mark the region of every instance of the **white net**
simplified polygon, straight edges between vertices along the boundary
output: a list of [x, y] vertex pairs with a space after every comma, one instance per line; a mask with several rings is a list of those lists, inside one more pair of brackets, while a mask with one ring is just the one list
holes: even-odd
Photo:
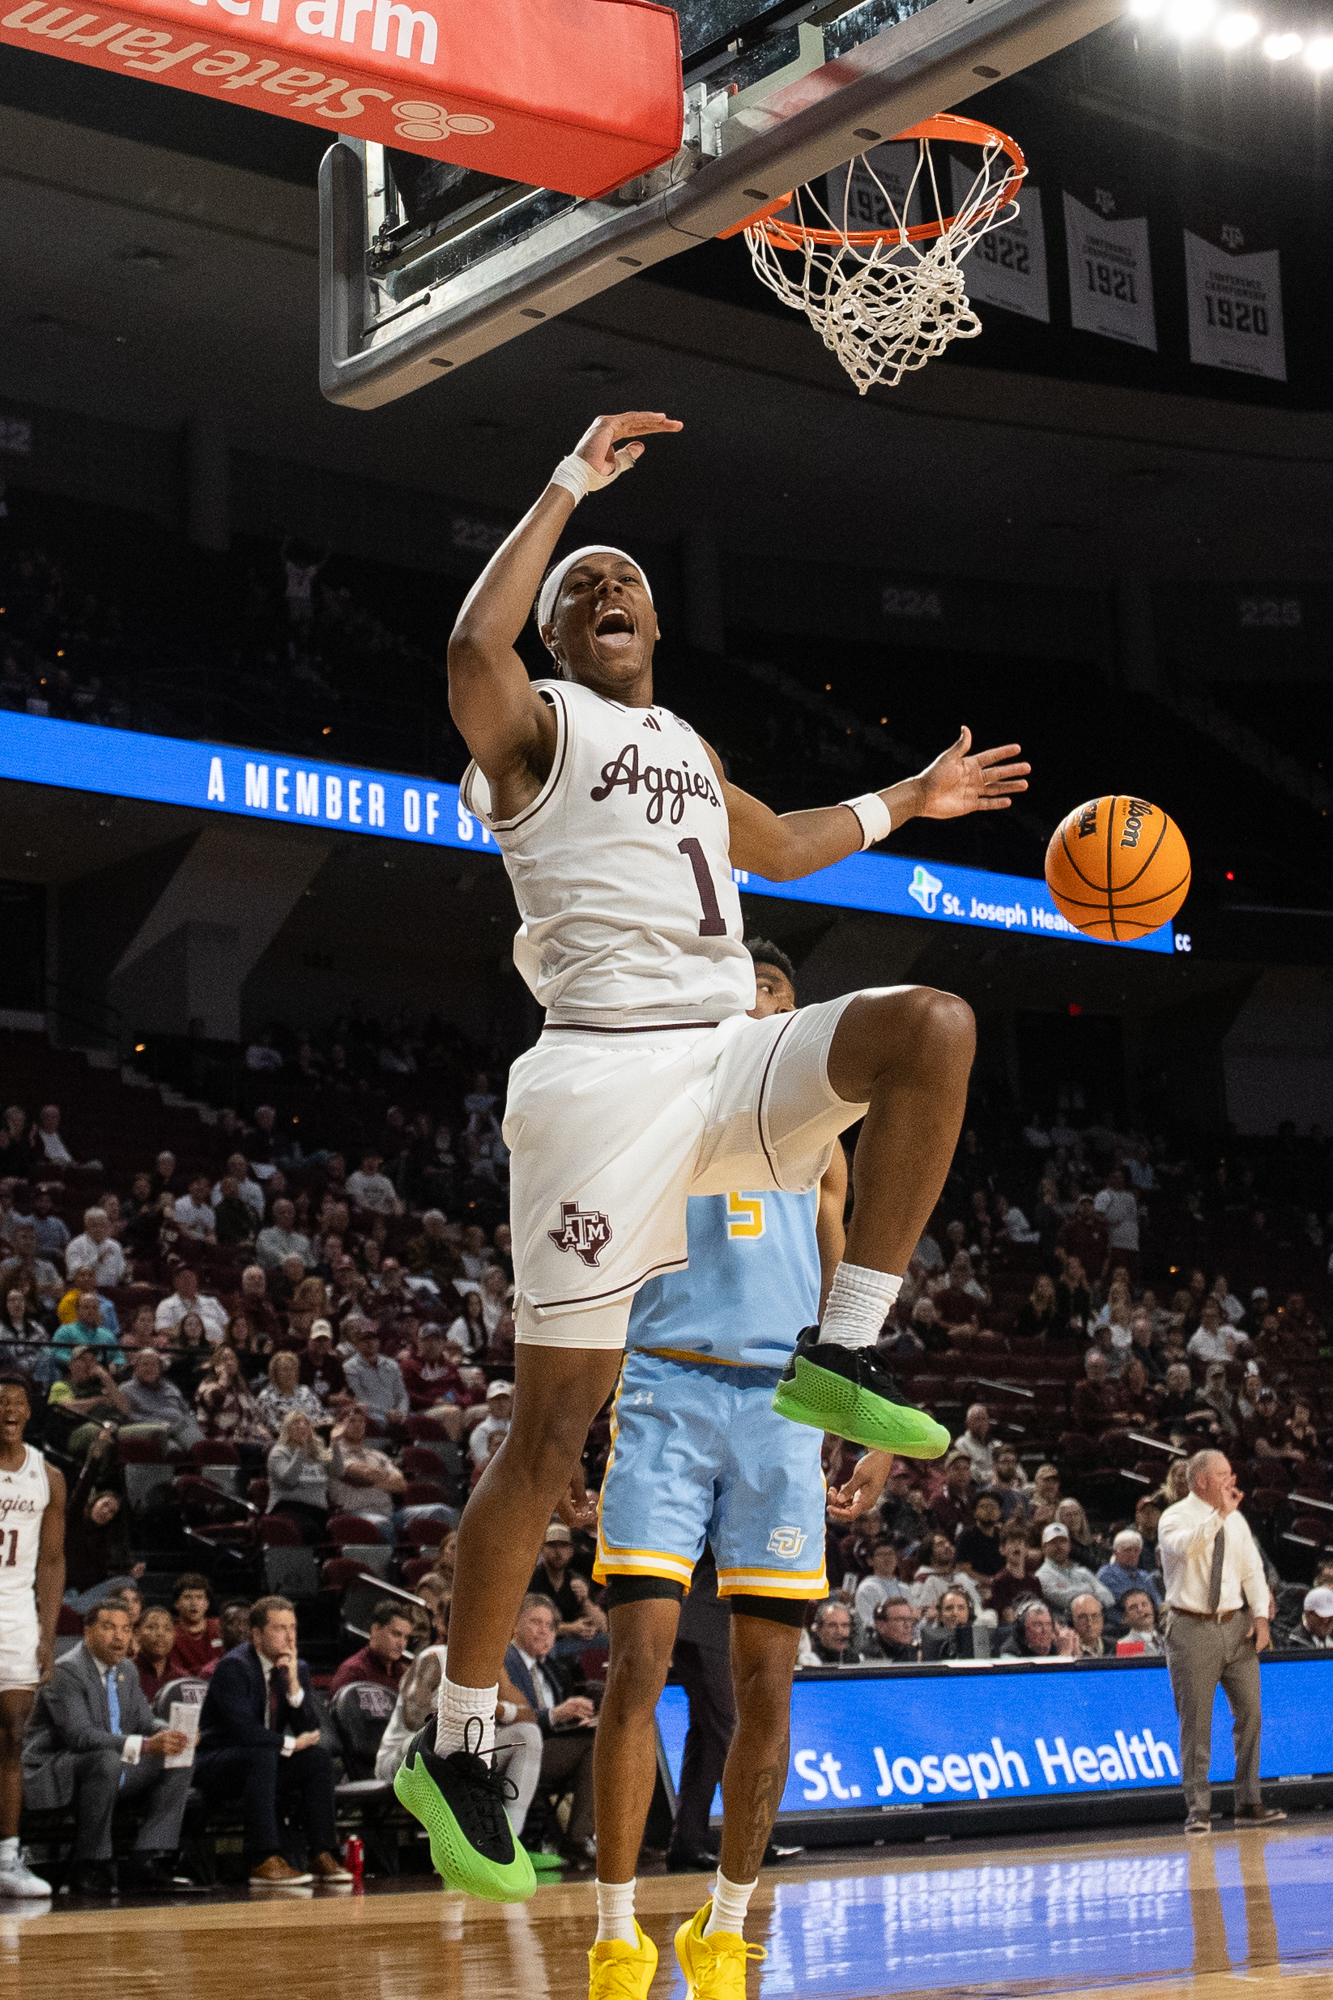
[[[744, 230], [757, 277], [785, 303], [802, 310], [863, 395], [876, 382], [895, 387], [905, 373], [921, 368], [955, 338], [973, 338], [983, 329], [967, 298], [960, 262], [983, 234], [1017, 217], [1016, 190], [1026, 170], [1017, 151], [1001, 135], [973, 125], [982, 163], [953, 214], [937, 180], [930, 136], [902, 135], [917, 151], [905, 174], [881, 177], [871, 155], [862, 155], [825, 186], [842, 181], [837, 220], [809, 185], [795, 193], [787, 209]], [[867, 230], [853, 211], [868, 208], [875, 225]], [[952, 143], [967, 143], [969, 134], [960, 129]], [[911, 219], [925, 210], [925, 222]]]

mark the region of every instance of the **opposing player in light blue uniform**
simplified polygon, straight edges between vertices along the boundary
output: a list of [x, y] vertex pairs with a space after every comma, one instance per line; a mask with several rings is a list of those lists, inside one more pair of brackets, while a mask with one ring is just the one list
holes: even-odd
[[[842, 1251], [847, 1168], [840, 1143], [820, 1186], [805, 1193], [745, 1193], [690, 1198], [687, 1213], [689, 1265], [645, 1285], [635, 1302], [615, 1410], [613, 1450], [602, 1489], [595, 1575], [606, 1583], [611, 1635], [609, 1679], [596, 1737], [596, 1794], [599, 1930], [590, 1958], [590, 2000], [645, 2000], [658, 1955], [633, 1918], [634, 1876], [656, 1772], [653, 1716], [671, 1658], [681, 1603], [706, 1539], [717, 1561], [719, 1595], [730, 1598], [732, 1670], [739, 1722], [723, 1776], [724, 1820], [721, 1860], [714, 1896], [676, 1936], [688, 1991], [744, 2000], [747, 1949], [741, 1927], [786, 1781], [790, 1694], [799, 1635], [808, 1601], [826, 1595], [821, 1434], [773, 1412], [772, 1393], [803, 1327], [814, 1323]], [[795, 1010], [792, 964], [774, 945], [755, 939], [757, 1016]]]

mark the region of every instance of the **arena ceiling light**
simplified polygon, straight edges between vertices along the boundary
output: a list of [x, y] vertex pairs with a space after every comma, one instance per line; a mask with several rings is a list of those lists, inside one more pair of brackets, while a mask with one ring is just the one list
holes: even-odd
[[1180, 39], [1190, 39], [1204, 31], [1213, 21], [1217, 12], [1215, 0], [1173, 0], [1165, 16], [1165, 27]]
[[1318, 74], [1333, 67], [1333, 34], [1321, 33], [1307, 41], [1300, 33], [1289, 30], [1265, 31], [1265, 24], [1253, 14], [1242, 10], [1230, 11], [1218, 18], [1217, 0], [1130, 0], [1129, 15], [1138, 22], [1158, 22], [1179, 41], [1195, 41], [1212, 27], [1211, 42], [1228, 53], [1240, 50], [1259, 38], [1263, 54], [1274, 63], [1283, 63], [1304, 51], [1306, 66]]

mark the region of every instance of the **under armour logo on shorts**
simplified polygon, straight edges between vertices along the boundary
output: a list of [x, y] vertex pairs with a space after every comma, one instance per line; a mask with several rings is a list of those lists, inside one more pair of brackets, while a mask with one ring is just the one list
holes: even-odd
[[794, 1559], [800, 1556], [808, 1538], [805, 1532], [794, 1526], [779, 1526], [771, 1532], [767, 1545], [767, 1551], [778, 1556]]
[[582, 1211], [576, 1202], [563, 1202], [561, 1206], [561, 1225], [546, 1233], [559, 1250], [572, 1250], [589, 1268], [597, 1265], [602, 1251], [611, 1240], [612, 1232], [608, 1217], [600, 1211]]

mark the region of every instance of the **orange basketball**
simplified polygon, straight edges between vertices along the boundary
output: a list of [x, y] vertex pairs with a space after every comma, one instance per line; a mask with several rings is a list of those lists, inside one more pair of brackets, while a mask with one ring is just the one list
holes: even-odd
[[1045, 859], [1045, 877], [1054, 902], [1070, 924], [1089, 937], [1121, 942], [1137, 939], [1159, 928], [1176, 914], [1190, 889], [1191, 869], [1189, 850], [1177, 826], [1163, 811], [1142, 799], [1119, 795], [1092, 800], [1069, 813], [1052, 835]]

